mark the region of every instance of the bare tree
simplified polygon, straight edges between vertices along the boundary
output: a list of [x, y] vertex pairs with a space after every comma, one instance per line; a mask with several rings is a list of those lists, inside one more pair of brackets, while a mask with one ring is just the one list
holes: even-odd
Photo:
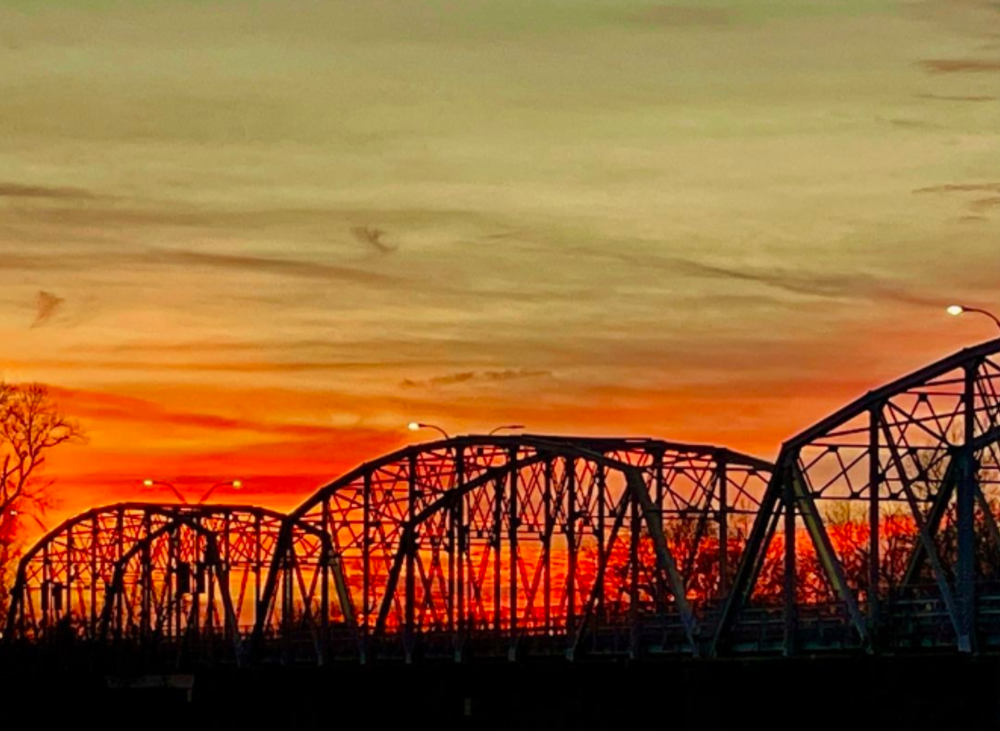
[[46, 489], [52, 484], [39, 478], [50, 451], [62, 444], [83, 441], [83, 431], [78, 424], [66, 418], [52, 399], [46, 387], [40, 384], [13, 385], [0, 383], [0, 516], [5, 516], [15, 509], [30, 511], [45, 507]]
[[17, 552], [16, 539], [22, 516], [30, 516], [38, 521], [38, 513], [44, 511], [48, 501], [47, 489], [53, 484], [40, 477], [50, 450], [63, 444], [84, 441], [82, 427], [65, 417], [51, 397], [46, 387], [39, 384], [8, 384], [0, 381], [0, 610], [5, 609], [10, 575]]

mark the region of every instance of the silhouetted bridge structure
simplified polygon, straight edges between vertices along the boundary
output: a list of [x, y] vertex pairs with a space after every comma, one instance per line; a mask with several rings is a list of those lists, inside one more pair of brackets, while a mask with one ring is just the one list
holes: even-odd
[[1000, 645], [1000, 339], [960, 352], [873, 391], [785, 442], [775, 464], [723, 448], [658, 440], [526, 435], [468, 436], [410, 446], [361, 465], [327, 485], [288, 515], [254, 506], [126, 503], [94, 509], [68, 520], [27, 551], [18, 568], [4, 635], [9, 648], [48, 647], [242, 665], [539, 658], [708, 658], [809, 654], [990, 653]]

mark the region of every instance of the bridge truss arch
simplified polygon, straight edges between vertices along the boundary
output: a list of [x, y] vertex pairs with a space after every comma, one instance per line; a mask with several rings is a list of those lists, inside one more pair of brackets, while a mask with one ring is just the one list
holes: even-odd
[[[290, 525], [305, 524], [316, 530], [285, 535], [276, 554], [259, 617], [258, 638], [281, 637], [286, 658], [317, 652], [319, 662], [336, 657], [488, 655], [606, 653], [632, 655], [648, 652], [698, 654], [711, 638], [719, 607], [738, 565], [772, 469], [768, 462], [720, 448], [646, 440], [519, 436], [467, 436], [408, 447], [361, 466], [323, 488], [290, 515]], [[326, 550], [317, 537], [329, 536]]]
[[791, 654], [799, 651], [844, 649], [905, 651], [930, 646], [967, 652], [1000, 633], [996, 612], [1000, 599], [1000, 339], [958, 352], [867, 394], [784, 443], [720, 625], [715, 651], [763, 650]]
[[93, 509], [71, 518], [39, 540], [19, 562], [4, 632], [8, 641], [63, 642], [69, 641], [122, 642], [145, 646], [160, 643], [176, 647], [198, 647], [203, 653], [218, 645], [227, 653], [237, 648], [256, 623], [255, 611], [260, 604], [268, 567], [287, 519], [283, 513], [255, 506], [122, 503]]

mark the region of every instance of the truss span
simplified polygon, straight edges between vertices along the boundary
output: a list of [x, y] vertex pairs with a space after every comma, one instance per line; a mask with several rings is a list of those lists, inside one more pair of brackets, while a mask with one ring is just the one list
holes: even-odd
[[[316, 530], [283, 537], [268, 581], [258, 638], [282, 638], [284, 656], [392, 656], [436, 655], [546, 653], [663, 651], [696, 654], [710, 635], [717, 609], [733, 578], [772, 469], [768, 462], [720, 448], [643, 439], [597, 439], [532, 436], [469, 436], [409, 447], [361, 466], [320, 490], [290, 516]], [[328, 549], [319, 542], [318, 536], [328, 536]]]
[[19, 563], [5, 633], [10, 640], [128, 642], [209, 647], [214, 644], [236, 651], [254, 625], [268, 566], [288, 518], [282, 513], [254, 506], [123, 503], [93, 509], [68, 520], [33, 545]]
[[867, 394], [784, 443], [725, 611], [716, 651], [769, 650], [792, 653], [805, 649], [907, 650], [930, 646], [967, 652], [997, 642], [1000, 637], [1000, 533], [997, 529], [1000, 489], [1000, 339], [961, 351]]

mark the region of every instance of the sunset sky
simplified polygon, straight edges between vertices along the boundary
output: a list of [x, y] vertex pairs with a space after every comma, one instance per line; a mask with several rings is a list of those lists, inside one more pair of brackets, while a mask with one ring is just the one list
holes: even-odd
[[722, 444], [769, 458], [789, 435], [880, 382], [996, 333], [985, 317], [947, 318], [942, 307], [954, 300], [1000, 309], [1000, 6], [986, 0], [728, 0], [683, 4], [629, 0], [285, 0], [2, 0], [0, 18], [0, 370], [8, 381], [43, 381], [90, 435], [89, 445], [68, 448], [49, 465], [59, 503], [48, 523], [95, 503], [155, 497], [137, 486], [145, 475], [178, 482], [194, 498], [212, 481], [240, 476], [246, 500], [287, 508], [351, 465], [412, 441], [405, 422], [420, 418], [461, 434], [516, 421], [536, 432], [641, 435]]

